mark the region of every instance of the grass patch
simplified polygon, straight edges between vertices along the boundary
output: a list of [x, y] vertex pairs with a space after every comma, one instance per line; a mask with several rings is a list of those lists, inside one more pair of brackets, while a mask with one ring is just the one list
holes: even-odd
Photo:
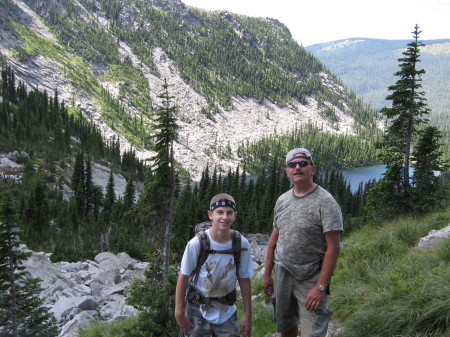
[[104, 322], [94, 323], [85, 328], [80, 329], [78, 336], [81, 337], [129, 337], [129, 331], [132, 331], [132, 328], [136, 325], [138, 321], [137, 316], [128, 318], [112, 322]]
[[450, 336], [450, 254], [450, 239], [443, 240], [430, 249], [416, 249], [420, 238], [427, 235], [430, 230], [444, 228], [450, 221], [450, 207], [441, 212], [418, 218], [404, 218], [390, 222], [378, 227], [366, 227], [353, 234], [345, 241], [353, 245], [342, 250], [337, 269], [333, 278], [332, 295], [330, 299], [330, 305], [345, 328], [343, 336], [387, 336]]
[[[254, 277], [252, 280], [252, 299], [253, 297], [252, 306], [252, 336], [257, 337], [263, 337], [270, 333], [273, 333], [276, 329], [276, 325], [273, 319], [273, 308], [270, 302], [270, 298], [264, 294], [263, 287], [263, 280], [261, 277], [257, 278]], [[243, 319], [244, 313], [243, 303], [240, 295], [236, 303], [238, 310], [238, 317], [240, 323]]]

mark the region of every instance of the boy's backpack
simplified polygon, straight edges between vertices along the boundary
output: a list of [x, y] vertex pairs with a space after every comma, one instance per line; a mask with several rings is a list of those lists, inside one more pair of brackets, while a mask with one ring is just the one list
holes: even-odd
[[196, 225], [195, 226], [191, 225], [189, 231], [189, 239], [192, 239], [195, 235], [201, 231], [205, 231], [212, 226], [212, 225], [211, 221], [206, 221], [199, 223]]
[[201, 266], [205, 263], [209, 254], [228, 254], [233, 255], [236, 269], [236, 274], [239, 279], [239, 268], [241, 256], [241, 252], [247, 250], [247, 248], [242, 248], [241, 243], [241, 235], [238, 231], [232, 230], [232, 248], [227, 250], [219, 251], [214, 250], [210, 248], [210, 243], [209, 238], [205, 231], [212, 226], [211, 221], [199, 223], [195, 227], [195, 234], [198, 238], [201, 245], [201, 249], [195, 270], [191, 273], [191, 277], [196, 285]]
[[232, 248], [227, 250], [217, 251], [210, 248], [210, 241], [208, 236], [206, 230], [212, 226], [211, 222], [203, 222], [196, 225], [194, 232], [201, 244], [201, 248], [196, 267], [191, 276], [191, 281], [186, 294], [186, 298], [189, 302], [197, 305], [202, 304], [207, 304], [218, 308], [226, 312], [227, 308], [226, 305], [233, 305], [236, 300], [236, 288], [231, 293], [219, 298], [209, 298], [205, 297], [198, 291], [194, 285], [197, 283], [199, 274], [201, 267], [206, 261], [209, 254], [233, 254], [237, 278], [239, 278], [239, 268], [241, 256], [241, 252], [247, 250], [247, 248], [242, 248], [241, 243], [241, 235], [238, 231], [232, 230]]

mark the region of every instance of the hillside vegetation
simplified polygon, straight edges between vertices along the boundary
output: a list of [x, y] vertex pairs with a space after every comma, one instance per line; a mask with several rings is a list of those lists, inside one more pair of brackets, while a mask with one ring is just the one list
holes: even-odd
[[352, 234], [344, 242], [349, 245], [342, 250], [333, 280], [330, 304], [335, 311], [335, 315], [343, 324], [345, 328], [344, 336], [433, 336], [437, 337], [450, 336], [450, 263], [450, 237], [428, 249], [416, 249], [419, 239], [427, 235], [430, 230], [440, 229], [450, 225], [450, 210], [448, 206], [442, 210], [422, 217], [403, 217], [379, 226], [367, 226]]
[[[145, 223], [134, 216], [136, 183], [153, 180], [150, 165], [136, 157], [134, 150], [126, 151], [121, 153], [117, 139], [105, 140], [98, 128], [83, 117], [80, 110], [60, 103], [57, 91], [52, 97], [45, 91], [33, 90], [29, 91], [23, 82], [16, 83], [14, 72], [8, 67], [2, 70], [2, 81], [0, 93], [0, 154], [16, 151], [26, 153], [20, 161], [22, 167], [14, 169], [0, 167], [0, 175], [7, 177], [13, 172], [17, 178], [0, 180], [0, 187], [9, 189], [15, 202], [24, 230], [24, 239], [31, 249], [51, 252], [53, 261], [75, 261], [86, 258], [92, 258], [100, 251], [107, 250], [117, 252], [125, 251], [134, 257], [143, 258], [151, 249], [148, 245], [154, 234]], [[177, 185], [177, 200], [174, 213], [174, 236], [172, 246], [174, 252], [181, 253], [190, 233], [185, 226], [206, 220], [204, 207], [213, 195], [224, 191], [234, 195], [240, 207], [240, 216], [236, 224], [242, 232], [270, 232], [273, 209], [276, 197], [290, 187], [283, 170], [283, 157], [288, 147], [298, 142], [300, 138], [306, 139], [311, 149], [318, 152], [323, 143], [329, 144], [327, 151], [317, 155], [318, 160], [323, 160], [323, 168], [331, 169], [358, 163], [373, 163], [375, 155], [374, 145], [354, 136], [336, 135], [324, 133], [312, 124], [280, 139], [268, 139], [259, 144], [248, 144], [240, 149], [244, 164], [222, 175], [215, 164], [206, 167], [198, 184], [192, 189], [186, 172], [178, 164], [179, 178], [185, 183]], [[358, 226], [357, 218], [362, 214], [364, 196], [372, 183], [360, 187], [354, 194], [341, 174], [328, 171], [324, 177], [317, 177], [321, 184], [335, 194], [342, 207], [349, 227]], [[107, 186], [95, 186], [91, 167], [96, 163], [102, 164], [111, 173]], [[123, 198], [114, 193], [113, 172], [122, 174], [128, 183]], [[248, 179], [247, 173], [253, 173], [253, 179]]]

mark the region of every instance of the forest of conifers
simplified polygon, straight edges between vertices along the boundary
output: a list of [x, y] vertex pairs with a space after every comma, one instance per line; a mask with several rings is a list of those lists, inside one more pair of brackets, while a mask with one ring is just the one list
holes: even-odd
[[[0, 152], [23, 151], [29, 155], [29, 160], [23, 163], [23, 177], [20, 183], [6, 180], [1, 181], [2, 189], [8, 190], [13, 199], [20, 224], [23, 228], [23, 240], [31, 249], [52, 252], [52, 260], [74, 261], [92, 257], [103, 249], [115, 252], [125, 251], [136, 258], [143, 258], [150, 253], [147, 241], [152, 235], [152, 228], [135, 216], [135, 187], [134, 182], [152, 178], [152, 172], [144, 161], [137, 159], [133, 150], [121, 154], [117, 139], [105, 140], [97, 129], [82, 117], [82, 113], [59, 102], [57, 92], [52, 95], [36, 90], [28, 91], [23, 82], [16, 83], [13, 70], [6, 66], [2, 71], [2, 78], [0, 114]], [[243, 144], [239, 150], [244, 160], [243, 164], [225, 175], [218, 173], [213, 163], [206, 167], [199, 182], [179, 184], [174, 213], [172, 248], [174, 253], [180, 253], [189, 238], [189, 227], [205, 220], [208, 202], [215, 193], [224, 192], [232, 194], [237, 201], [239, 216], [235, 226], [244, 233], [270, 233], [272, 226], [272, 213], [276, 198], [290, 186], [282, 168], [286, 148], [296, 143], [298, 136], [313, 151], [317, 149], [317, 163], [328, 163], [328, 168], [338, 168], [347, 162], [362, 165], [375, 163], [375, 149], [354, 137], [325, 135], [313, 126], [307, 126], [280, 138], [268, 138], [253, 144]], [[341, 174], [331, 170], [322, 176], [316, 176], [317, 181], [334, 195], [340, 204], [345, 215], [347, 232], [362, 224], [364, 196], [371, 183], [352, 193], [350, 187]], [[128, 183], [123, 199], [114, 195], [114, 181], [111, 175], [105, 190], [93, 184], [92, 162], [100, 163], [123, 175]], [[69, 185], [74, 194], [68, 199], [63, 197], [63, 184]], [[319, 154], [322, 144], [329, 144], [328, 149]], [[255, 178], [250, 180], [247, 173], [252, 173]], [[265, 157], [269, 152], [273, 154], [272, 159]]]

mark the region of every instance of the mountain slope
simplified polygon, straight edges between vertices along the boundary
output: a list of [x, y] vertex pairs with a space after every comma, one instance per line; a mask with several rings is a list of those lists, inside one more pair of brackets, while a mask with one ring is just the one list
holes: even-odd
[[[313, 57], [294, 42], [287, 28], [276, 20], [251, 18], [226, 12], [209, 12], [187, 7], [178, 0], [133, 0], [111, 1], [72, 0], [62, 1], [12, 0], [1, 3], [0, 41], [0, 61], [11, 65], [18, 79], [23, 80], [28, 86], [54, 92], [70, 106], [73, 111], [83, 113], [100, 128], [106, 137], [118, 136], [123, 150], [133, 146], [144, 159], [151, 154], [152, 145], [147, 136], [152, 133], [151, 118], [161, 104], [158, 97], [165, 78], [179, 108], [180, 131], [176, 146], [176, 159], [190, 172], [193, 179], [197, 180], [206, 164], [215, 164], [222, 172], [240, 162], [235, 152], [238, 146], [244, 142], [257, 140], [267, 135], [278, 134], [292, 130], [298, 125], [314, 123], [328, 132], [355, 134], [357, 130], [370, 135], [377, 126], [376, 114], [365, 106]], [[224, 157], [224, 148], [231, 148], [232, 155]]]
[[[391, 103], [385, 99], [388, 94], [388, 86], [393, 85], [398, 79], [393, 75], [398, 69], [398, 58], [412, 40], [390, 40], [359, 38], [335, 41], [306, 47], [312, 54], [320, 59], [332, 72], [361, 97], [375, 108], [379, 109]], [[431, 123], [450, 131], [450, 97], [447, 92], [450, 85], [450, 39], [444, 40], [423, 40], [425, 46], [421, 48], [421, 62], [418, 66], [426, 71], [422, 78], [423, 90], [429, 106], [433, 110], [430, 117]]]

